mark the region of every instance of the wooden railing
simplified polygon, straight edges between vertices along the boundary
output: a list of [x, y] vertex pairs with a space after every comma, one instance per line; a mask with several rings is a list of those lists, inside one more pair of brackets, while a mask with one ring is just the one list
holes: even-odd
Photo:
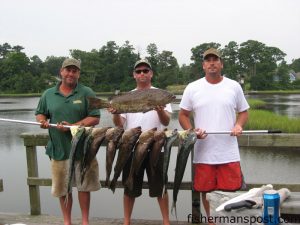
[[[46, 146], [48, 139], [48, 134], [24, 133], [20, 135], [22, 139], [23, 138], [26, 149], [27, 165], [28, 174], [27, 181], [29, 188], [30, 210], [31, 215], [41, 215], [40, 191], [39, 186], [51, 186], [51, 178], [40, 178], [38, 172], [37, 152], [36, 149], [37, 146]], [[252, 148], [253, 147], [263, 147], [282, 148], [289, 148], [299, 150], [300, 155], [300, 134], [260, 134], [258, 135], [242, 135], [239, 139], [239, 146], [242, 147]], [[192, 182], [183, 182], [180, 188], [182, 190], [190, 190], [192, 195], [192, 213], [195, 218], [200, 215], [200, 196], [199, 192], [194, 191], [192, 187]], [[273, 184], [275, 189], [279, 189], [283, 187], [289, 188], [291, 191], [295, 191], [300, 192], [300, 184]], [[247, 184], [247, 189], [264, 185], [256, 183], [257, 184]], [[167, 184], [168, 189], [172, 189], [174, 183], [170, 182]], [[117, 188], [123, 188], [121, 182], [117, 182]], [[143, 188], [148, 188], [148, 183], [144, 181]], [[101, 184], [104, 185], [104, 181], [100, 180]], [[0, 191], [2, 185], [0, 179]]]
[[4, 191], [3, 190], [3, 181], [4, 180], [0, 179], [0, 192]]

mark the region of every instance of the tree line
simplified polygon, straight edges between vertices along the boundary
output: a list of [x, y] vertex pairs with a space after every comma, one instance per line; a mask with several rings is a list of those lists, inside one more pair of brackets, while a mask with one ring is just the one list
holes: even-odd
[[[155, 43], [151, 43], [146, 47], [147, 58], [152, 65], [154, 72], [153, 85], [164, 89], [170, 85], [184, 85], [199, 78], [204, 76], [202, 68], [202, 55], [204, 51], [211, 47], [221, 50], [224, 63], [223, 75], [239, 81], [243, 80], [246, 88], [252, 90], [300, 89], [300, 84], [299, 80], [291, 83], [289, 79], [289, 74], [291, 71], [300, 72], [300, 58], [293, 60], [291, 64], [287, 64], [284, 58], [286, 54], [278, 48], [268, 46], [256, 40], [249, 40], [240, 44], [233, 40], [223, 47], [218, 43], [213, 42], [207, 43], [203, 43], [191, 49], [191, 63], [188, 65], [184, 64], [180, 66], [172, 51], [165, 50], [159, 51]], [[98, 49], [94, 49], [88, 52], [77, 49], [70, 50], [70, 56], [82, 61], [81, 75], [80, 79], [82, 83], [93, 88], [96, 92], [116, 91], [114, 90], [128, 91], [135, 87], [135, 82], [133, 82], [132, 72], [134, 63], [141, 58], [139, 53], [127, 40], [123, 45], [119, 46], [113, 41], [109, 41], [105, 45]], [[0, 83], [1, 93], [40, 93], [52, 86], [59, 80], [59, 71], [62, 63], [65, 57], [59, 56], [49, 56], [43, 61], [37, 55], [29, 57], [25, 54], [22, 46], [12, 46], [8, 43], [0, 44]]]

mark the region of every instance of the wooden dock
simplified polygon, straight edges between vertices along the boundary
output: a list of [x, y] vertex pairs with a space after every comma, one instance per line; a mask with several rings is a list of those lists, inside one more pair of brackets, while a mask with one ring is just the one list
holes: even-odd
[[[59, 217], [47, 215], [35, 215], [35, 216], [27, 214], [28, 215], [22, 214], [4, 213], [0, 213], [0, 225], [24, 224], [29, 225], [59, 225], [63, 224], [63, 220], [62, 217]], [[101, 218], [93, 217], [91, 218], [90, 219], [90, 225], [122, 225], [123, 223], [123, 219]], [[159, 220], [150, 220], [132, 219], [132, 225], [161, 225], [163, 221]], [[171, 225], [190, 225], [193, 223], [186, 221], [171, 221]], [[74, 218], [73, 221], [73, 225], [81, 225], [81, 219], [79, 218]]]

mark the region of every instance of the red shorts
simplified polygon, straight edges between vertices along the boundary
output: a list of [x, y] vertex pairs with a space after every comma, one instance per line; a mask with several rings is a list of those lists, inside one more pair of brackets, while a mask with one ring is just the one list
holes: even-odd
[[233, 162], [231, 163], [213, 165], [200, 163], [198, 164], [194, 164], [194, 190], [202, 192], [207, 192], [215, 190], [234, 191], [238, 190], [241, 188], [243, 180], [242, 175], [240, 164], [239, 162]]

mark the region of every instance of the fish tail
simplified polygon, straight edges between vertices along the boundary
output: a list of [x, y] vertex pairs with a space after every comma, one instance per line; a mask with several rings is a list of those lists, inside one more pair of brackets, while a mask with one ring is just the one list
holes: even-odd
[[86, 172], [86, 168], [82, 168], [84, 169], [81, 171], [81, 179], [80, 177], [81, 181], [81, 183], [82, 185], [85, 177]]
[[130, 189], [128, 190], [133, 190], [133, 176], [129, 176], [125, 184], [126, 187]]
[[177, 213], [176, 206], [176, 202], [173, 201], [171, 209], [171, 213], [173, 216], [173, 211], [174, 209], [176, 219], [178, 222]]
[[109, 185], [109, 177], [107, 177], [105, 183], [105, 187], [108, 187]]
[[92, 97], [88, 97], [89, 105], [89, 109], [96, 109], [107, 108], [111, 105], [110, 104], [108, 101], [101, 99]]
[[166, 185], [164, 183], [162, 193], [161, 195], [163, 199], [165, 194], [166, 189]]
[[113, 179], [110, 184], [109, 189], [111, 189], [114, 194], [115, 192], [116, 184], [116, 180], [114, 179]]

